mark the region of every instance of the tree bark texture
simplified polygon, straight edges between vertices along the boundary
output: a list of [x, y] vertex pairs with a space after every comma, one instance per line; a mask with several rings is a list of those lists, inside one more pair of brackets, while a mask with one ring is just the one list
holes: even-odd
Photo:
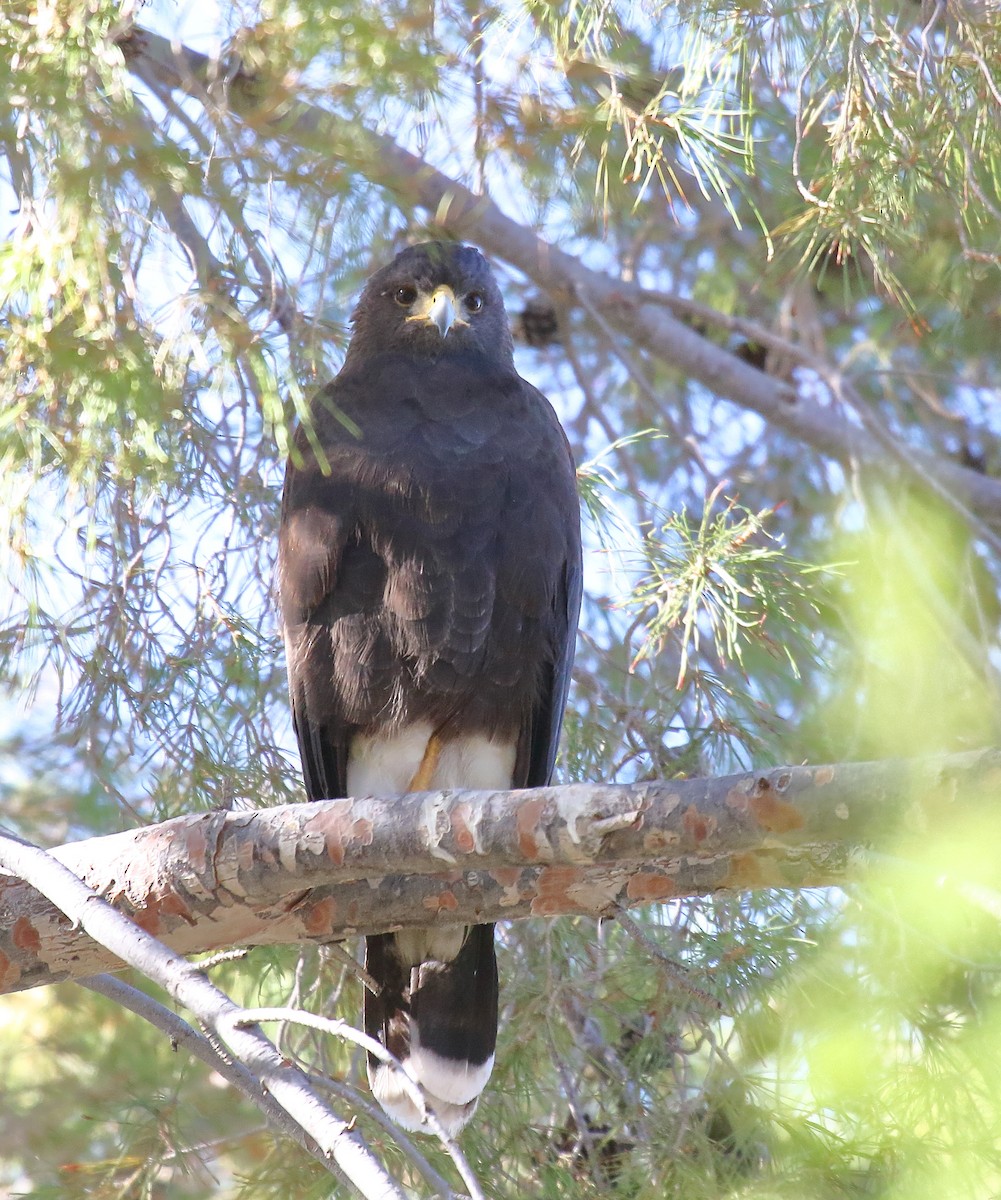
[[[334, 800], [255, 811], [197, 813], [150, 827], [64, 845], [51, 852], [93, 890], [175, 951], [186, 954], [233, 946], [318, 942], [410, 926], [565, 915], [612, 916], [622, 908], [726, 890], [825, 886], [849, 880], [864, 848], [947, 818], [972, 796], [986, 794], [993, 805], [1001, 783], [1001, 750], [986, 750], [942, 758], [779, 768], [724, 777], [608, 786], [586, 784], [509, 792], [444, 791], [399, 797]], [[122, 964], [25, 882], [0, 876], [0, 993], [117, 969]]]

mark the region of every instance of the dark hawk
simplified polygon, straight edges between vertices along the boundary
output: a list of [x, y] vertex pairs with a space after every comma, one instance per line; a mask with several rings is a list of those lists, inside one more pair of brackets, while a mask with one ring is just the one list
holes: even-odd
[[[502, 298], [485, 258], [471, 246], [433, 243], [407, 248], [369, 280], [353, 315], [353, 333], [341, 373], [312, 401], [310, 421], [298, 430], [286, 475], [280, 530], [279, 579], [293, 717], [309, 799], [398, 794], [441, 788], [504, 789], [546, 785], [552, 773], [572, 665], [581, 592], [580, 526], [574, 467], [566, 438], [547, 398], [517, 374]], [[366, 966], [381, 990], [365, 995], [365, 1027], [402, 1062], [448, 1130], [457, 1131], [469, 1119], [493, 1067], [499, 992], [492, 926], [435, 925], [367, 938]], [[417, 1129], [421, 1117], [389, 1068], [370, 1057], [368, 1074], [375, 1097], [401, 1125]]]

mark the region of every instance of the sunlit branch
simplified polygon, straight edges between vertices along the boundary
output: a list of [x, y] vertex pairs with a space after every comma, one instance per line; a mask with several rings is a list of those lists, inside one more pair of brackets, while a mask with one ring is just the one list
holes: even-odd
[[[931, 813], [944, 790], [988, 786], [1001, 761], [1001, 751], [983, 751], [937, 759], [788, 767], [728, 776], [619, 785], [577, 785], [510, 792], [437, 792], [385, 799], [363, 798], [296, 804], [253, 812], [213, 812], [180, 817], [154, 826], [68, 844], [53, 851], [53, 865], [66, 875], [66, 868], [132, 918], [137, 936], [147, 929], [178, 956], [226, 946], [325, 943], [339, 937], [438, 922], [463, 923], [562, 915], [613, 917], [627, 908], [724, 890], [815, 887], [844, 882], [858, 873], [858, 848], [884, 843], [927, 805]], [[0, 992], [20, 990], [113, 969], [132, 961], [119, 945], [66, 922], [63, 908], [23, 876], [11, 859], [12, 878], [0, 878]]]

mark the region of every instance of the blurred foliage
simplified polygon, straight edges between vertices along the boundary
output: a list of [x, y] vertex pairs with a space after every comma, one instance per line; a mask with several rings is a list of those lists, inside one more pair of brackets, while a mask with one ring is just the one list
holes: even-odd
[[[300, 797], [271, 587], [282, 458], [302, 399], [338, 366], [360, 282], [400, 246], [433, 230], [382, 187], [384, 163], [359, 161], [359, 130], [380, 129], [590, 265], [766, 327], [796, 352], [698, 317], [692, 327], [838, 418], [857, 419], [830, 379], [849, 381], [865, 416], [899, 445], [995, 478], [1001, 471], [997, 296], [1001, 219], [1001, 22], [990, 3], [863, 0], [834, 5], [704, 3], [292, 4], [253, 0], [203, 11], [171, 0], [7, 0], [0, 13], [0, 366], [0, 789], [5, 823], [49, 845], [208, 806], [278, 803]], [[627, 922], [518, 923], [501, 930], [504, 1017], [497, 1071], [463, 1144], [493, 1197], [984, 1199], [1001, 1191], [997, 1077], [1001, 1050], [996, 803], [946, 789], [938, 819], [865, 858], [850, 893], [752, 893], [659, 905]], [[518, 365], [556, 404], [576, 452], [587, 513], [587, 596], [561, 779], [670, 778], [774, 762], [904, 756], [998, 742], [998, 562], [982, 531], [913, 486], [833, 461], [672, 371], [589, 312], [545, 307], [548, 336], [518, 347]], [[324, 1172], [262, 1127], [258, 1114], [141, 1022], [79, 988], [59, 987], [0, 1001], [0, 1189], [29, 1196], [278, 1198], [341, 1195]], [[138, 80], [116, 43], [134, 21], [238, 61], [256, 106], [252, 120], [238, 120], [215, 91], [173, 95]], [[241, 1003], [296, 1003], [357, 1019], [359, 986], [320, 952], [258, 951], [210, 971]], [[289, 1026], [279, 1044], [310, 1069], [364, 1088], [361, 1055], [326, 1037]], [[303, 100], [332, 114], [322, 144], [295, 146], [274, 136]], [[541, 310], [536, 284], [496, 263], [512, 317]], [[422, 1196], [407, 1158], [363, 1111], [358, 1122], [393, 1171]]]

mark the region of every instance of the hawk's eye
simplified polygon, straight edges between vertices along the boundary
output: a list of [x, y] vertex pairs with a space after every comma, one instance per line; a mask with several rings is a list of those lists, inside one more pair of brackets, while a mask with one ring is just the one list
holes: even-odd
[[400, 305], [404, 307], [409, 307], [416, 301], [418, 293], [416, 288], [411, 285], [404, 285], [396, 289], [394, 296], [395, 301]]
[[469, 293], [465, 298], [465, 304], [468, 310], [473, 313], [478, 312], [484, 307], [485, 299], [481, 293], [473, 291]]

